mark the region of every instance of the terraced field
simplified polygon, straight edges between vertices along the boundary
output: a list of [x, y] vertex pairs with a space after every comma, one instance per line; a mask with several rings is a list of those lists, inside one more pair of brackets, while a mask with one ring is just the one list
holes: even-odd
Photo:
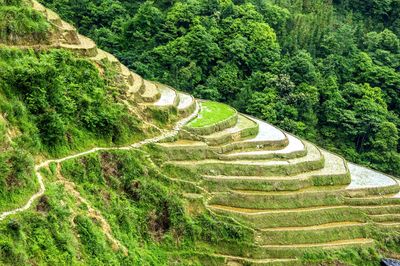
[[22, 49], [32, 48], [44, 50], [54, 48], [60, 48], [72, 51], [91, 60], [98, 65], [108, 62], [115, 66], [120, 72], [119, 74], [125, 83], [127, 99], [140, 105], [144, 109], [151, 107], [160, 109], [169, 108], [176, 108], [182, 116], [189, 116], [195, 109], [195, 101], [193, 97], [189, 95], [176, 92], [173, 88], [150, 81], [144, 79], [137, 74], [131, 71], [112, 55], [98, 48], [92, 40], [78, 33], [74, 27], [61, 19], [56, 13], [48, 9], [36, 1], [31, 0], [32, 7], [44, 15], [53, 27], [53, 34], [51, 41], [48, 45], [32, 46], [16, 46]]
[[198, 117], [189, 123], [187, 127], [190, 131], [199, 132], [212, 132], [214, 127], [225, 127], [225, 124], [230, 124], [234, 125], [237, 120], [237, 112], [232, 108], [221, 103], [213, 102], [204, 102], [201, 106], [201, 110]]
[[[197, 195], [197, 199], [201, 197], [207, 209], [218, 214], [230, 217], [254, 230], [254, 245], [245, 250], [220, 250], [216, 256], [222, 256], [228, 265], [300, 265], [300, 259], [305, 253], [317, 250], [329, 250], [353, 247], [370, 247], [375, 245], [373, 232], [378, 229], [391, 230], [399, 230], [400, 188], [397, 179], [366, 168], [349, 163], [339, 156], [328, 152], [312, 144], [280, 130], [267, 123], [245, 115], [238, 114], [234, 124], [222, 123], [227, 117], [216, 118], [206, 131], [197, 131], [197, 123], [189, 123], [180, 134], [180, 138], [168, 143], [156, 144], [166, 155], [167, 160], [162, 164], [165, 170], [182, 170], [192, 172], [193, 175], [187, 174], [186, 178], [208, 192]], [[189, 176], [198, 176], [198, 180], [194, 180]], [[221, 112], [226, 114], [229, 109]], [[201, 102], [202, 106], [207, 103]]]
[[[224, 104], [195, 100], [192, 96], [176, 91], [172, 88], [146, 80], [129, 70], [113, 56], [97, 48], [93, 41], [77, 33], [73, 27], [60, 19], [58, 15], [32, 0], [33, 7], [44, 14], [56, 30], [54, 42], [38, 49], [61, 48], [70, 50], [90, 59], [97, 64], [108, 61], [119, 69], [126, 88], [126, 102], [134, 104], [143, 109], [156, 108], [167, 112], [174, 107], [180, 117], [189, 117], [195, 113], [197, 104], [201, 106], [201, 112], [180, 131], [182, 124], [173, 129], [179, 132], [178, 137], [168, 142], [155, 144], [164, 155], [165, 160], [161, 166], [166, 172], [170, 169], [178, 169], [193, 172], [193, 176], [200, 176], [195, 180], [189, 180], [200, 187], [202, 192], [190, 196], [201, 200], [205, 207], [211, 212], [230, 217], [254, 230], [254, 245], [245, 250], [226, 249], [216, 250], [215, 257], [222, 257], [227, 265], [298, 265], [302, 255], [311, 250], [374, 246], [375, 240], [370, 232], [376, 228], [388, 230], [398, 230], [400, 226], [400, 186], [394, 178], [347, 162], [342, 158], [285, 132], [265, 122], [243, 114]], [[182, 176], [182, 181], [187, 181], [188, 176]]]

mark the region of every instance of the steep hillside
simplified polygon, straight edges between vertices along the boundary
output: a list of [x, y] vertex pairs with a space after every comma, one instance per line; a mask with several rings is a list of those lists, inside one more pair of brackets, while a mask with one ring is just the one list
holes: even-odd
[[[1, 27], [4, 34], [0, 41], [0, 127], [1, 131], [0, 182], [0, 263], [6, 265], [290, 265], [333, 264], [377, 265], [383, 255], [399, 256], [399, 241], [400, 186], [395, 178], [348, 162], [342, 158], [254, 117], [240, 113], [232, 107], [221, 103], [200, 100], [163, 84], [144, 79], [124, 66], [112, 55], [98, 48], [93, 41], [81, 35], [55, 13], [35, 1], [6, 1], [1, 1], [0, 12], [17, 12], [18, 16], [10, 15]], [[18, 18], [22, 13], [25, 17], [23, 21]]]
[[[249, 231], [226, 218], [207, 213], [192, 217], [186, 214], [181, 185], [161, 173], [141, 147], [149, 143], [173, 137], [181, 126], [196, 115], [198, 108], [193, 97], [176, 91], [165, 85], [148, 81], [131, 72], [113, 56], [97, 48], [94, 42], [78, 33], [72, 26], [60, 19], [58, 15], [34, 1], [3, 1], [0, 10], [7, 18], [2, 25], [2, 37], [0, 47], [1, 131], [1, 156], [0, 231], [0, 265], [35, 265], [40, 264], [63, 265], [87, 264], [92, 265], [195, 264], [209, 253], [207, 246], [195, 248], [195, 241], [203, 239], [208, 243], [217, 243], [221, 238], [237, 242], [249, 240]], [[16, 14], [8, 15], [10, 10], [19, 10]], [[20, 21], [20, 14], [26, 14], [25, 20]], [[213, 227], [215, 231], [202, 230]]]
[[400, 4], [398, 0], [313, 0], [179, 0], [173, 1], [85, 0], [40, 0], [45, 4], [58, 11], [60, 15], [78, 27], [79, 31], [95, 40], [99, 46], [115, 55], [131, 69], [147, 78], [158, 80], [201, 98], [228, 103], [241, 111], [257, 117], [342, 155], [347, 159], [395, 175], [400, 172], [400, 144], [399, 140], [400, 120]]

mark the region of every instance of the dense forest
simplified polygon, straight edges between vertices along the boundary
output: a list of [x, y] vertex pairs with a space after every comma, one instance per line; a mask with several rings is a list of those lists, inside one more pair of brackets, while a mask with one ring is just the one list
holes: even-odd
[[111, 52], [132, 69], [147, 78], [161, 81], [200, 97], [229, 103], [240, 110], [271, 122], [286, 130], [318, 143], [326, 148], [344, 155], [348, 159], [393, 174], [400, 173], [399, 135], [400, 118], [400, 0], [394, 0], [315, 0], [186, 0], [167, 1], [85, 0], [41, 0], [45, 4], [56, 11], [79, 28], [80, 32], [94, 39], [99, 46]]

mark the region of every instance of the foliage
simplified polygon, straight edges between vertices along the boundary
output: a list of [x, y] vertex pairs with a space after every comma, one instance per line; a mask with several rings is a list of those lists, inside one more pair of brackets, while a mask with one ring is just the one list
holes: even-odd
[[[146, 78], [156, 79], [202, 97], [231, 104], [240, 110], [270, 121], [288, 130], [342, 153], [350, 159], [397, 175], [400, 171], [399, 140], [400, 118], [400, 83], [399, 6], [396, 0], [375, 1], [343, 0], [332, 1], [266, 0], [219, 1], [215, 0], [164, 1], [88, 0], [42, 0], [80, 28], [80, 32], [88, 35]], [[11, 265], [172, 265], [200, 265], [197, 254], [219, 253], [210, 248], [225, 243], [239, 250], [251, 243], [251, 232], [229, 219], [206, 212], [188, 214], [186, 207], [192, 203], [185, 199], [183, 186], [160, 173], [147, 155], [137, 151], [116, 151], [92, 154], [61, 163], [61, 174], [77, 186], [73, 189], [57, 181], [47, 185], [46, 194], [38, 200], [33, 209], [0, 223], [0, 264]], [[90, 62], [63, 51], [35, 52], [1, 48], [0, 53], [0, 210], [11, 208], [38, 190], [33, 173], [33, 156], [60, 156], [92, 146], [121, 144], [140, 137], [139, 123], [118, 100], [122, 93], [113, 83], [113, 71], [106, 66], [104, 75]], [[45, 43], [52, 29], [43, 16], [29, 8], [24, 0], [0, 0], [0, 42], [8, 44]], [[374, 263], [378, 259], [375, 250], [344, 250], [337, 253], [306, 254], [307, 263], [329, 259], [333, 263]], [[232, 110], [220, 104], [207, 103], [214, 113], [200, 123], [208, 124], [232, 115]], [[112, 235], [131, 252], [126, 255], [114, 248], [97, 216], [100, 212], [109, 224]], [[53, 163], [48, 170], [41, 171], [49, 182], [60, 178]], [[390, 249], [397, 250], [399, 240], [391, 235], [386, 240]], [[176, 173], [171, 169], [171, 175], [179, 177], [184, 173]], [[77, 192], [88, 201], [77, 200]], [[91, 214], [89, 205], [99, 212]], [[169, 120], [155, 113], [159, 120]]]
[[[0, 264], [9, 265], [16, 262], [20, 265], [37, 264], [72, 265], [78, 264], [87, 265], [168, 265], [181, 263], [177, 265], [197, 265], [196, 252], [203, 253], [210, 252], [196, 246], [197, 241], [216, 244], [222, 241], [232, 242], [239, 246], [250, 241], [249, 232], [241, 226], [218, 216], [206, 213], [196, 216], [189, 216], [184, 209], [185, 201], [182, 197], [182, 188], [172, 183], [156, 169], [142, 151], [113, 151], [93, 154], [63, 162], [61, 172], [65, 179], [75, 182], [77, 191], [88, 201], [83, 203], [76, 199], [76, 194], [59, 182], [47, 183], [46, 199], [38, 201], [35, 208], [0, 223]], [[116, 250], [110, 242], [97, 218], [88, 214], [88, 205], [99, 211], [110, 225], [114, 237], [130, 251], [127, 256], [120, 250]], [[48, 172], [45, 176], [50, 178], [52, 174]]]
[[4, 211], [16, 206], [20, 203], [21, 200], [26, 200], [37, 188], [37, 183], [33, 173], [33, 161], [31, 156], [22, 150], [13, 150], [11, 151], [2, 152], [0, 156], [0, 211]]
[[[76, 58], [72, 54], [57, 50], [36, 54], [32, 52], [22, 52], [15, 50], [1, 49], [0, 54], [0, 62], [2, 66], [0, 73], [2, 81], [1, 92], [3, 99], [2, 113], [7, 113], [9, 122], [23, 131], [20, 141], [22, 145], [31, 147], [30, 152], [48, 152], [54, 154], [66, 153], [70, 150], [82, 149], [82, 145], [86, 146], [88, 142], [100, 139], [107, 143], [122, 143], [131, 140], [130, 132], [138, 132], [139, 123], [134, 117], [129, 116], [125, 106], [117, 102], [115, 96], [119, 94], [102, 78], [94, 65], [87, 60]], [[29, 133], [30, 140], [24, 138], [28, 137], [23, 133]]]
[[0, 17], [2, 18], [0, 21], [0, 43], [15, 44], [20, 44], [39, 43], [46, 42], [50, 32], [50, 26], [42, 14], [28, 7], [21, 1], [2, 1], [0, 3]]
[[[87, 60], [79, 58], [68, 52], [60, 50], [39, 51], [8, 48], [3, 46], [0, 50], [0, 159], [1, 174], [0, 179], [0, 210], [5, 211], [20, 206], [39, 189], [33, 166], [34, 157], [53, 157], [62, 156], [78, 150], [85, 150], [94, 146], [123, 144], [143, 137], [138, 119], [131, 115], [119, 99], [122, 91], [116, 84], [119, 78], [112, 75], [114, 71], [109, 65], [103, 65], [101, 73], [94, 64]], [[47, 33], [40, 34], [36, 29], [49, 29], [46, 20], [28, 6], [26, 1], [3, 1], [0, 12], [4, 12], [5, 20], [1, 20], [0, 24], [7, 26], [10, 19], [16, 19], [13, 28], [7, 29], [6, 36], [16, 38], [26, 44], [25, 40], [39, 43], [46, 41]], [[37, 21], [32, 25], [23, 18], [24, 14], [32, 15]], [[23, 30], [18, 33], [12, 30]]]

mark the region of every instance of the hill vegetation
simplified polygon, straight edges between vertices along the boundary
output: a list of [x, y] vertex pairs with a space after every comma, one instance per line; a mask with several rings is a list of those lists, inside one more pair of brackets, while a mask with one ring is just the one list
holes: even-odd
[[[0, 14], [5, 15], [0, 26], [0, 265], [312, 265], [377, 265], [382, 256], [399, 256], [400, 186], [392, 177], [346, 162], [343, 158], [222, 103], [198, 100], [169, 86], [143, 78], [130, 70], [50, 10], [31, 0], [0, 0]], [[240, 110], [270, 121], [334, 149], [338, 148], [347, 156], [398, 174], [398, 32], [393, 13], [398, 12], [397, 2], [388, 0], [377, 5], [373, 1], [364, 8], [352, 10], [358, 2], [254, 1], [164, 1], [150, 2], [61, 0], [50, 3], [89, 35], [145, 76], [173, 84], [198, 96], [230, 103]], [[370, 49], [362, 41], [364, 37], [374, 43]], [[354, 47], [335, 40], [354, 41]]]
[[341, 0], [334, 1], [328, 0], [309, 1], [263, 0], [222, 1], [214, 0], [164, 1], [143, 1], [103, 0], [93, 1], [41, 0], [79, 28], [80, 32], [93, 38], [100, 46], [118, 56], [127, 66], [148, 78], [159, 80], [200, 97], [229, 103], [239, 110], [269, 121], [288, 131], [316, 142], [326, 148], [340, 153], [350, 160], [368, 165], [392, 174], [400, 173], [399, 137], [400, 121], [400, 41], [400, 3], [396, 0], [375, 1]]
[[[5, 220], [0, 219], [0, 265], [160, 265], [164, 264], [199, 265], [202, 258], [208, 256], [207, 245], [223, 240], [239, 245], [249, 241], [251, 232], [228, 219], [206, 212], [192, 218], [185, 210], [186, 204], [181, 198], [182, 187], [164, 176], [149, 158], [149, 154], [138, 150], [126, 151], [98, 152], [41, 169], [47, 191], [35, 201], [30, 209]], [[35, 166], [46, 158], [61, 157], [98, 146], [113, 147], [134, 143], [154, 134], [153, 129], [146, 127], [139, 108], [127, 104], [126, 87], [114, 62], [103, 60], [99, 64], [64, 49], [55, 49], [51, 47], [57, 31], [43, 14], [33, 9], [28, 1], [0, 1], [0, 13], [6, 18], [0, 22], [0, 213], [22, 207], [39, 189], [38, 179], [35, 175]], [[195, 243], [206, 243], [203, 248]], [[209, 231], [202, 228], [214, 228]]]
[[1, 6], [0, 11], [0, 16], [3, 18], [0, 22], [0, 42], [11, 44], [29, 44], [45, 42], [47, 41], [49, 36], [50, 26], [46, 19], [38, 12], [30, 8], [28, 4], [21, 0], [1, 0], [0, 3]]

